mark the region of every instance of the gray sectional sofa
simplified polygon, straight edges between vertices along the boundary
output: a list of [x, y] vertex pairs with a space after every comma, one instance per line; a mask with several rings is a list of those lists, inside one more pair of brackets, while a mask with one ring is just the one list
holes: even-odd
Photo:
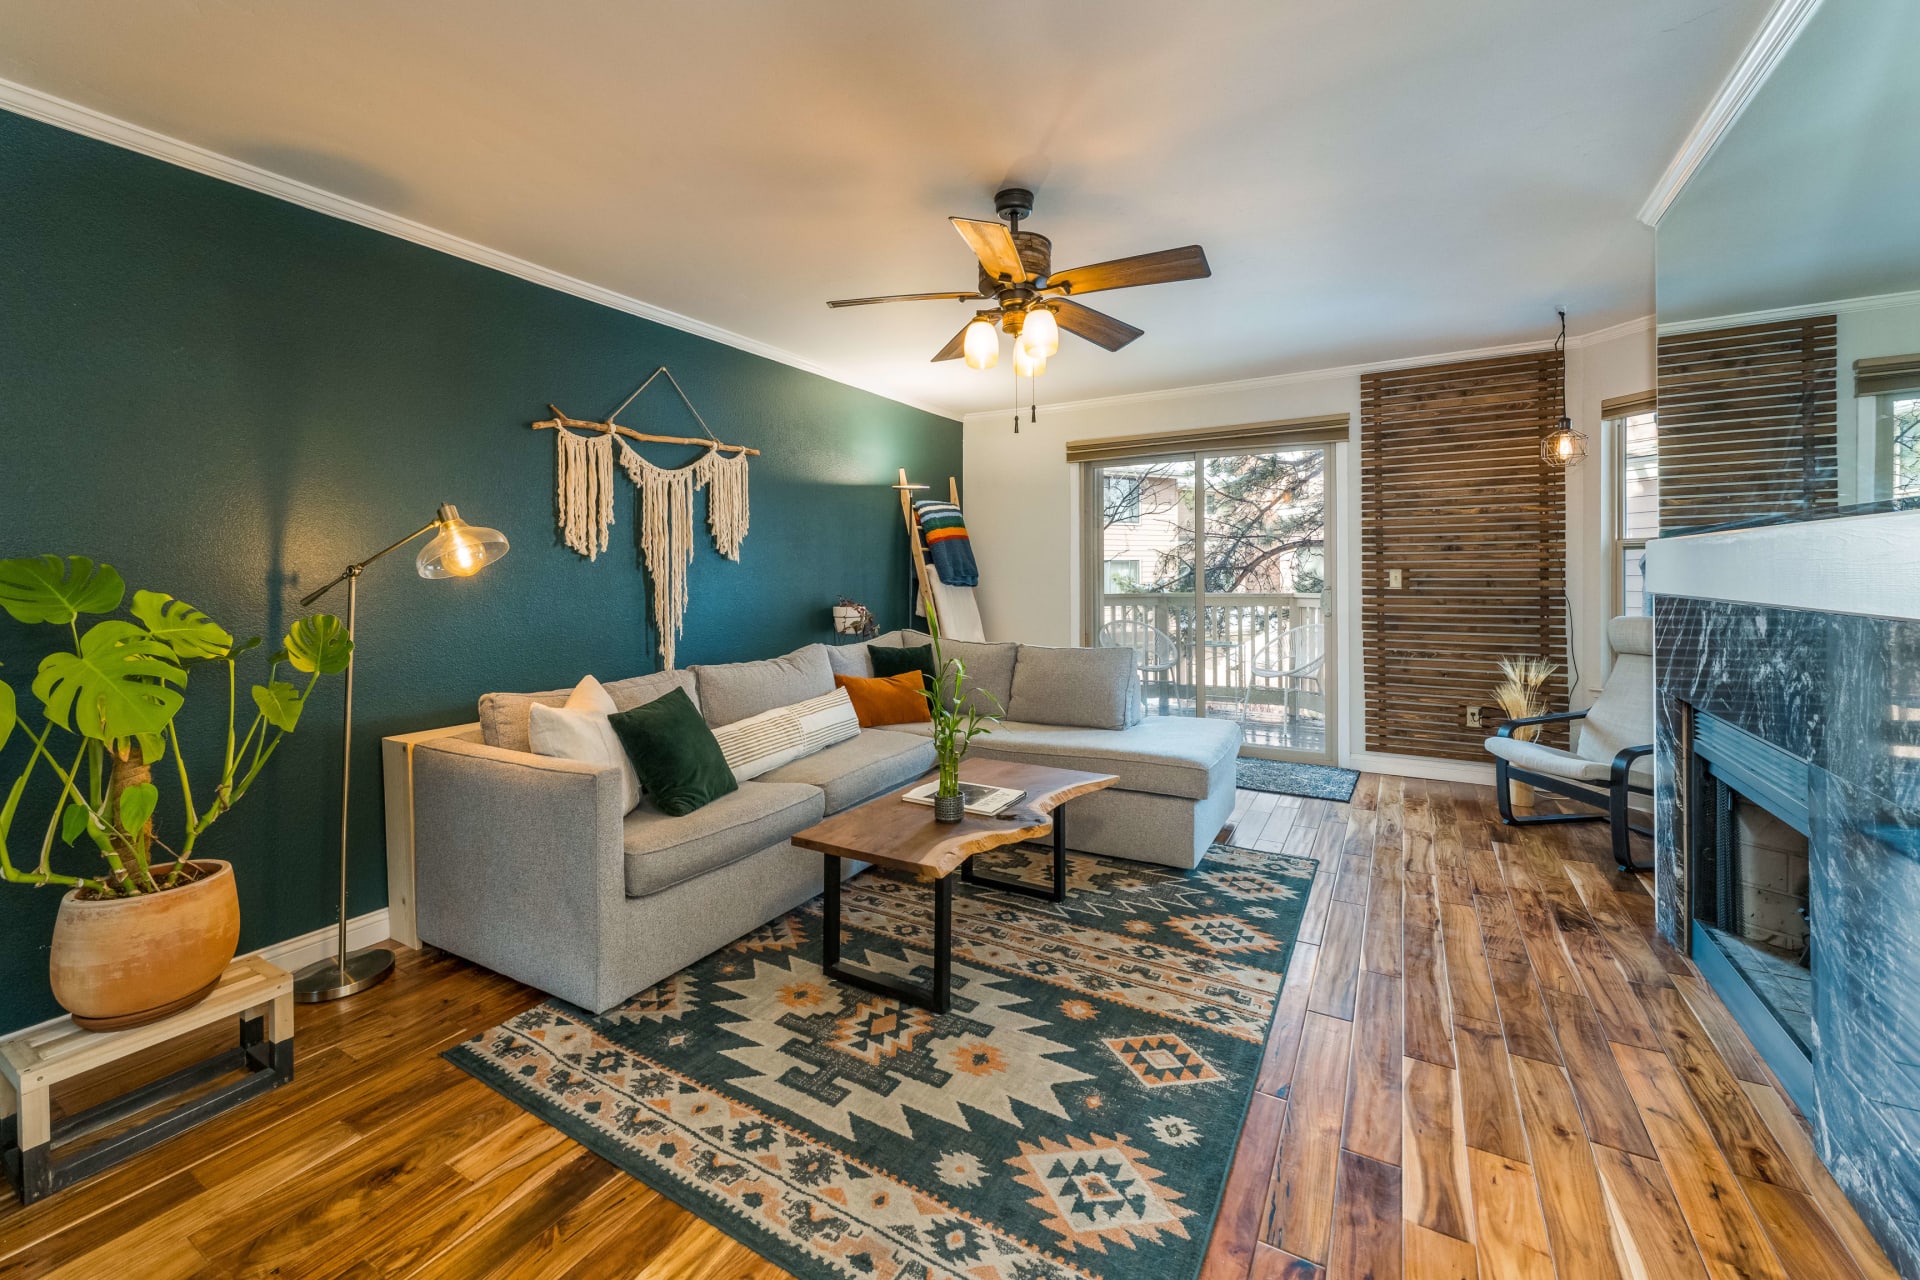
[[[527, 733], [531, 703], [561, 705], [569, 690], [482, 697], [477, 729], [418, 743], [412, 763], [413, 854], [419, 938], [595, 1012], [607, 1010], [712, 951], [788, 912], [821, 891], [821, 858], [793, 847], [788, 837], [824, 817], [913, 780], [934, 766], [926, 724], [863, 729], [857, 737], [777, 768], [689, 815], [670, 818], [646, 801], [624, 814], [620, 771], [532, 754]], [[1005, 722], [974, 741], [974, 755], [1116, 774], [1118, 785], [1074, 802], [1068, 835], [1075, 849], [1184, 867], [1196, 866], [1232, 807], [1239, 728], [1230, 722], [1144, 718], [1132, 651], [950, 643], [947, 654], [968, 663], [967, 697], [989, 698], [1007, 711]], [[866, 646], [812, 646], [766, 661], [702, 666], [606, 683], [621, 710], [682, 687], [714, 726], [833, 691], [833, 674], [872, 674]], [[914, 633], [894, 633], [873, 643], [924, 644]]]

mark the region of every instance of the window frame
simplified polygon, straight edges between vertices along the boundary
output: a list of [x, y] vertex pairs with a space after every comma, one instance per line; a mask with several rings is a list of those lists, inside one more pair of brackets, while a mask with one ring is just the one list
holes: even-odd
[[[1627, 531], [1627, 424], [1631, 419], [1646, 415], [1653, 416], [1656, 433], [1655, 458], [1658, 475], [1658, 409], [1633, 403], [1602, 419], [1603, 438], [1607, 441], [1608, 484], [1607, 513], [1611, 616], [1621, 616], [1627, 611], [1624, 559], [1630, 551], [1643, 551], [1651, 538], [1646, 535], [1629, 535]], [[1643, 400], [1651, 401], [1653, 393], [1647, 393]], [[1645, 596], [1643, 575], [1642, 600]]]

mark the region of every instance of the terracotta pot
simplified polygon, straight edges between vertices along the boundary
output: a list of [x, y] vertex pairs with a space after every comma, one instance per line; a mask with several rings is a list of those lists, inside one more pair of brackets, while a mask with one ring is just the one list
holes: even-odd
[[62, 900], [52, 938], [50, 974], [54, 996], [78, 1025], [91, 1030], [117, 1029], [154, 1021], [206, 998], [235, 954], [239, 935], [239, 910], [232, 866], [222, 861], [200, 860], [191, 864], [203, 873], [198, 879], [176, 888], [131, 898], [83, 900], [73, 890]]

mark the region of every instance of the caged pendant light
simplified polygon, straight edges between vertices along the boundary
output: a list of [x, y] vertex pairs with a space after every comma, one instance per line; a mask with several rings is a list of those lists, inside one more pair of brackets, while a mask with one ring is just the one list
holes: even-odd
[[1556, 426], [1542, 437], [1540, 450], [1542, 459], [1549, 467], [1565, 469], [1579, 462], [1585, 455], [1586, 436], [1574, 429], [1566, 407], [1566, 347], [1567, 337], [1566, 314], [1563, 310], [1559, 312], [1560, 330], [1553, 348], [1561, 354], [1560, 415]]

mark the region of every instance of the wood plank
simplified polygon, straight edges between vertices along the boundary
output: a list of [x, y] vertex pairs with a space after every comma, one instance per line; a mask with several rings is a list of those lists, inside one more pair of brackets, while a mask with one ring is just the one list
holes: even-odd
[[1531, 1169], [1527, 1164], [1479, 1150], [1469, 1150], [1469, 1157], [1478, 1257], [1481, 1274], [1491, 1280], [1552, 1280], [1555, 1274], [1549, 1241]]
[[1814, 1151], [1810, 1136], [1782, 1095], [1770, 1085], [1748, 1083], [1743, 1086], [1747, 1096], [1789, 1158], [1808, 1193], [1843, 1242], [1855, 1265], [1872, 1280], [1898, 1280], [1895, 1272], [1873, 1236]]
[[1322, 864], [1317, 870], [1302, 917], [1298, 941], [1318, 946], [1324, 941], [1327, 919], [1333, 900], [1333, 888], [1338, 873]]
[[1336, 899], [1330, 908], [1327, 926], [1318, 956], [1312, 992], [1308, 1004], [1308, 1010], [1351, 1021], [1353, 1015], [1363, 938], [1365, 907]]
[[1739, 1184], [1689, 1098], [1678, 1072], [1663, 1054], [1616, 1044], [1612, 1049], [1655, 1146], [1660, 1161], [1690, 1227], [1710, 1275], [1727, 1280], [1784, 1280], [1785, 1274]]
[[1256, 1250], [1251, 1280], [1322, 1280], [1326, 1273], [1322, 1267], [1283, 1250], [1262, 1244]]
[[1666, 968], [1647, 943], [1643, 935], [1621, 906], [1609, 876], [1596, 866], [1568, 860], [1565, 870], [1586, 908], [1588, 915], [1609, 945], [1617, 962], [1630, 982], [1651, 989], [1672, 985]]
[[1595, 1164], [1569, 1082], [1560, 1067], [1524, 1058], [1513, 1059], [1512, 1067], [1531, 1158], [1556, 1263], [1561, 1272], [1600, 1280], [1621, 1275], [1612, 1247], [1610, 1226]]
[[1660, 1044], [1643, 1007], [1627, 981], [1612, 950], [1583, 912], [1557, 908], [1552, 915], [1568, 960], [1586, 992], [1607, 1038], [1615, 1043], [1630, 1044], [1643, 1049], [1659, 1050]]
[[1376, 1161], [1350, 1151], [1341, 1151], [1334, 1228], [1328, 1272], [1335, 1277], [1366, 1277], [1370, 1280], [1399, 1280], [1402, 1273], [1401, 1170], [1393, 1165]]
[[1515, 1088], [1507, 1048], [1498, 1028], [1456, 1020], [1454, 1029], [1466, 1145], [1523, 1161], [1529, 1155], [1515, 1096]]
[[1560, 1060], [1560, 1053], [1530, 964], [1495, 961], [1492, 966], [1492, 974], [1501, 1023], [1510, 1052], [1555, 1063]]
[[1473, 1238], [1469, 1207], [1467, 1153], [1458, 1081], [1454, 1070], [1414, 1058], [1403, 1058], [1403, 1130], [1402, 1134], [1403, 1208], [1405, 1219], [1464, 1240]]
[[1404, 872], [1400, 840], [1397, 834], [1391, 852], [1382, 850], [1374, 857], [1361, 962], [1363, 969], [1397, 978], [1401, 974], [1404, 920], [1403, 888]]
[[1626, 1275], [1636, 1280], [1705, 1280], [1707, 1274], [1685, 1218], [1658, 1160], [1603, 1146], [1592, 1147], [1605, 1194], [1616, 1254]]
[[1403, 1268], [1405, 1280], [1478, 1280], [1479, 1275], [1476, 1251], [1472, 1244], [1407, 1221], [1403, 1226]]
[[1471, 906], [1444, 902], [1440, 908], [1452, 1018], [1456, 1020], [1469, 1020], [1488, 1025], [1498, 1024], [1499, 1013], [1476, 914]]
[[1444, 970], [1444, 948], [1432, 875], [1409, 870], [1405, 887], [1405, 917], [1403, 943], [1403, 1053], [1438, 1065], [1450, 1067], [1454, 1064], [1450, 1027], [1451, 1019]]
[[1652, 1158], [1656, 1153], [1638, 1109], [1585, 995], [1556, 991], [1543, 992], [1564, 1065], [1577, 1099], [1590, 1141]]
[[1353, 1054], [1346, 1105], [1345, 1149], [1397, 1167], [1401, 1161], [1403, 1119], [1400, 987], [1398, 980], [1376, 973], [1361, 972], [1356, 1007]]
[[1288, 1098], [1289, 1108], [1269, 1195], [1262, 1238], [1267, 1243], [1315, 1263], [1324, 1264], [1328, 1257], [1352, 1032], [1352, 1023], [1310, 1011], [1306, 1016], [1298, 1065]]
[[1757, 1179], [1741, 1178], [1741, 1184], [1788, 1275], [1800, 1280], [1867, 1280], [1838, 1234], [1808, 1196], [1801, 1191]]
[[1198, 1280], [1243, 1280], [1248, 1275], [1261, 1230], [1264, 1211], [1288, 1106], [1283, 1100], [1256, 1092], [1251, 1100], [1239, 1138]]
[[1763, 1065], [1749, 1039], [1708, 983], [1694, 974], [1673, 976], [1674, 987], [1686, 1001], [1691, 1012], [1707, 1033], [1717, 1053], [1739, 1080], [1766, 1086], [1771, 1084], [1770, 1073]]
[[1284, 1097], [1293, 1076], [1310, 995], [1318, 962], [1319, 947], [1299, 942], [1290, 958], [1255, 1086], [1258, 1092]]
[[1706, 1125], [1737, 1177], [1764, 1181], [1797, 1190], [1804, 1189], [1790, 1161], [1676, 989], [1669, 987], [1647, 992], [1644, 1003], [1651, 1014], [1668, 1055]]

